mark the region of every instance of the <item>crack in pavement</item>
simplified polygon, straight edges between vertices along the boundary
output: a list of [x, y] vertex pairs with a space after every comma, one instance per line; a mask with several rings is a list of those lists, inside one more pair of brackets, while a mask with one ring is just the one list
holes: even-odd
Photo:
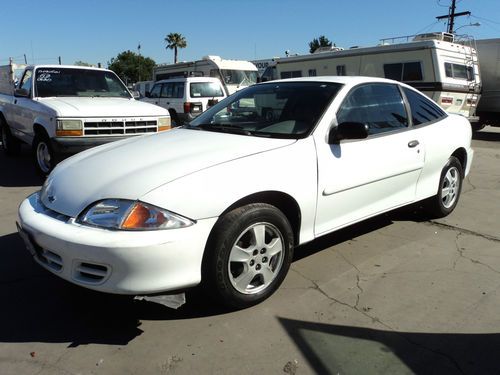
[[494, 242], [499, 242], [500, 244], [500, 238], [495, 237], [490, 235], [477, 232], [464, 228], [448, 224], [442, 223], [432, 220], [425, 222], [429, 225], [437, 226], [445, 229], [449, 229], [458, 231], [462, 233], [483, 238]]
[[491, 271], [495, 273], [500, 274], [500, 271], [494, 268], [489, 265], [478, 260], [465, 255], [465, 248], [460, 247], [459, 238], [464, 234], [460, 231], [455, 238], [455, 243], [457, 251], [458, 251], [459, 255], [455, 260], [453, 264], [453, 269], [455, 270], [456, 265], [459, 259], [462, 258], [469, 260], [471, 263], [476, 264], [483, 266], [487, 268]]
[[[357, 305], [351, 305], [345, 302], [339, 300], [331, 296], [325, 291], [324, 291], [315, 280], [311, 279], [296, 269], [291, 267], [291, 270], [312, 284], [312, 287], [308, 288], [315, 290], [324, 296], [331, 301], [347, 307], [363, 315], [368, 318], [374, 323], [378, 323], [384, 327], [389, 331], [400, 337], [412, 345], [429, 352], [442, 357], [446, 359], [455, 366], [455, 367], [461, 374], [465, 374], [459, 363], [451, 356], [438, 350], [433, 349], [421, 344], [414, 341], [408, 337], [403, 333], [397, 331], [388, 324], [382, 321], [378, 318], [367, 313], [368, 311], [360, 310]], [[357, 269], [354, 265], [352, 266]]]

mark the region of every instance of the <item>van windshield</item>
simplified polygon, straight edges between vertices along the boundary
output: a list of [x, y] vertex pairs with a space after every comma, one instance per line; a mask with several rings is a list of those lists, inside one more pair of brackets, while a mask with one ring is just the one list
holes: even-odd
[[115, 74], [109, 71], [100, 70], [52, 67], [50, 68], [38, 68], [36, 71], [35, 88], [37, 97], [53, 97], [57, 96], [74, 97], [113, 97], [132, 98], [127, 89]]
[[337, 93], [342, 85], [337, 83], [321, 82], [278, 82], [251, 86], [241, 90], [220, 102], [203, 113], [189, 124], [186, 128], [201, 130], [255, 136], [282, 138], [304, 138], [310, 134]]

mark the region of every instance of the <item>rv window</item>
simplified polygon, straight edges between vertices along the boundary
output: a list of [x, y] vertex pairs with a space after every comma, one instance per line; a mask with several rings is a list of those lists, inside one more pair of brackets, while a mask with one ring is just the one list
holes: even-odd
[[281, 79], [294, 78], [302, 77], [302, 72], [300, 71], [290, 71], [286, 72], [281, 72], [280, 77]]
[[349, 122], [355, 122], [367, 124], [369, 128], [369, 134], [376, 134], [403, 128], [408, 127], [408, 120], [406, 111], [400, 91], [396, 85], [384, 84], [368, 84], [356, 88], [348, 94], [337, 115], [338, 123]]
[[309, 69], [308, 71], [308, 75], [311, 76], [317, 76], [316, 69]]
[[399, 81], [421, 81], [423, 78], [421, 66], [420, 62], [409, 62], [405, 63], [384, 64], [384, 72], [385, 78], [391, 79]]
[[403, 81], [421, 81], [423, 78], [422, 73], [421, 66], [420, 62], [411, 62], [409, 63], [404, 63], [403, 66]]
[[346, 66], [344, 65], [337, 65], [336, 68], [337, 76], [345, 76], [346, 74]]
[[473, 69], [472, 67], [468, 67], [465, 65], [459, 64], [445, 63], [445, 73], [447, 77], [451, 78], [460, 79], [473, 80], [474, 78], [474, 74]]
[[433, 102], [426, 97], [410, 89], [404, 88], [403, 89], [406, 97], [410, 105], [413, 123], [413, 125], [418, 125], [423, 124], [437, 120], [446, 116], [445, 112]]

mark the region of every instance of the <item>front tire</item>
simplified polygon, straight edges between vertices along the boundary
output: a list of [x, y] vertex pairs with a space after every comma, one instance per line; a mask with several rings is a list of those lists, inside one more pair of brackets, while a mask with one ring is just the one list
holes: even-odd
[[207, 251], [211, 251], [210, 274], [215, 294], [221, 299], [223, 303], [233, 308], [245, 308], [259, 303], [273, 294], [283, 281], [288, 271], [293, 255], [293, 234], [288, 220], [284, 214], [275, 207], [268, 204], [257, 203], [244, 206], [227, 213], [215, 227], [210, 246]]
[[50, 140], [45, 134], [37, 134], [33, 142], [33, 149], [36, 167], [41, 174], [45, 176], [49, 174], [55, 166], [57, 164], [56, 160], [56, 156], [53, 150], [51, 145]]
[[460, 161], [452, 155], [443, 169], [440, 177], [438, 193], [434, 197], [430, 198], [427, 205], [427, 209], [434, 218], [441, 218], [450, 214], [455, 208], [458, 202], [462, 187], [463, 177], [463, 168]]

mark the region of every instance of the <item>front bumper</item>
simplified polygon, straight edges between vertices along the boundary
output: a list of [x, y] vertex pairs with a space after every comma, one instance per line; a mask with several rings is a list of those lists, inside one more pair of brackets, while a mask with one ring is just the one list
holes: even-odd
[[88, 137], [56, 137], [51, 139], [51, 143], [52, 147], [56, 153], [67, 154], [72, 154], [80, 152], [93, 147], [108, 143], [125, 139], [135, 136], [139, 136], [144, 134], [136, 134], [138, 135], [116, 136]]
[[210, 232], [217, 218], [199, 220], [194, 226], [180, 229], [149, 231], [115, 231], [89, 227], [78, 224], [72, 219], [46, 209], [40, 202], [38, 192], [23, 201], [19, 208], [19, 220], [20, 232], [34, 258], [36, 262], [59, 277], [78, 285], [99, 291], [118, 294], [150, 294], [183, 289], [196, 285], [201, 281], [201, 267], [204, 249]]

